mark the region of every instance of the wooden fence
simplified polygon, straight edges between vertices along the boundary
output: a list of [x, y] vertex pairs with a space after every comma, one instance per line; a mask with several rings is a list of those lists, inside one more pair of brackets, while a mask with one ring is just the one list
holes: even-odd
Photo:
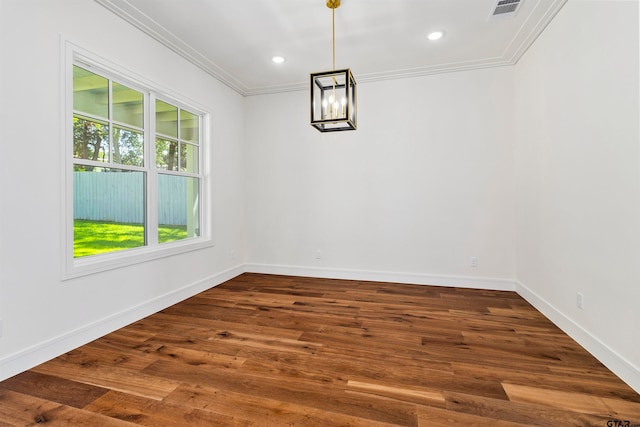
[[[102, 172], [98, 173], [84, 172], [74, 172], [74, 218], [79, 219], [140, 224], [144, 222], [145, 202], [144, 174], [140, 172]], [[184, 177], [158, 174], [158, 186], [159, 224], [174, 225], [187, 225], [187, 181]]]

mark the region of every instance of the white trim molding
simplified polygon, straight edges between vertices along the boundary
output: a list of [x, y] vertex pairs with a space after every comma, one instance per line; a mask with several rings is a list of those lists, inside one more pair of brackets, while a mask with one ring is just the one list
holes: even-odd
[[552, 305], [519, 281], [512, 279], [413, 273], [344, 269], [330, 269], [313, 267], [249, 263], [245, 267], [245, 272], [256, 273], [349, 280], [359, 280], [380, 282], [484, 289], [489, 290], [514, 291], [532, 305], [546, 317], [632, 388], [640, 393], [640, 369], [583, 328]]
[[[252, 86], [247, 82], [239, 80], [228, 67], [216, 62], [165, 27], [141, 10], [135, 7], [130, 0], [94, 0], [99, 4], [163, 45], [243, 96], [261, 95], [265, 94], [304, 90], [308, 89], [308, 81], [303, 79], [274, 85], [262, 86]], [[412, 68], [405, 68], [376, 72], [358, 74], [358, 81], [362, 83], [466, 70], [515, 65], [568, 0], [546, 0], [542, 2], [534, 2], [534, 7], [542, 11], [542, 18], [533, 25], [523, 25], [517, 30], [500, 56], [494, 57], [486, 57], [465, 61], [443, 63]]]
[[245, 265], [245, 272], [294, 276], [313, 277], [335, 279], [372, 281], [380, 282], [441, 286], [467, 288], [477, 288], [490, 290], [515, 291], [515, 281], [510, 279], [464, 276], [429, 274], [401, 272], [343, 269], [331, 269], [303, 266], [296, 266], [250, 263]]
[[482, 289], [516, 292], [607, 367], [636, 391], [640, 391], [640, 369], [620, 355], [519, 281], [511, 279], [381, 271], [345, 269], [325, 269], [313, 267], [249, 263], [241, 264], [135, 306], [36, 345], [7, 356], [0, 359], [0, 381], [8, 378], [125, 326], [197, 294], [234, 278], [245, 272], [251, 273], [352, 280]]
[[32, 368], [49, 360], [150, 315], [206, 290], [225, 282], [243, 273], [244, 271], [242, 264], [197, 281], [117, 313], [111, 315], [35, 345], [4, 357], [0, 359], [0, 381]]
[[520, 281], [516, 281], [516, 292], [531, 304], [546, 317], [597, 359], [633, 389], [640, 392], [640, 367], [636, 366], [632, 363], [616, 352], [595, 336], [590, 333], [543, 298], [534, 292]]

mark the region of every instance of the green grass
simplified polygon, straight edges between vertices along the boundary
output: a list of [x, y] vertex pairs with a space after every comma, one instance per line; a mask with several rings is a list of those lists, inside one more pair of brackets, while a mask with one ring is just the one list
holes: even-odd
[[[74, 220], [74, 256], [75, 258], [133, 248], [144, 246], [144, 229], [142, 224], [131, 224], [84, 220]], [[171, 226], [165, 225], [158, 228], [158, 239], [160, 243], [164, 243], [187, 238], [187, 231], [186, 226]]]

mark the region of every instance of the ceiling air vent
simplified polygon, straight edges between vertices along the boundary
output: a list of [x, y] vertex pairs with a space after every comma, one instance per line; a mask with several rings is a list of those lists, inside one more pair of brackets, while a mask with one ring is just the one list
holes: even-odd
[[514, 17], [520, 5], [524, 0], [497, 0], [491, 14], [490, 18], [499, 18]]

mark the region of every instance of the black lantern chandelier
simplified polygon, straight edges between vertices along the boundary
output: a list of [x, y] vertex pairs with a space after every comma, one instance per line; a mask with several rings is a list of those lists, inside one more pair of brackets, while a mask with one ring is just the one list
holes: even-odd
[[350, 69], [335, 70], [335, 9], [340, 6], [340, 0], [327, 0], [326, 4], [332, 11], [332, 47], [333, 67], [332, 71], [319, 72], [310, 74], [310, 91], [311, 125], [321, 132], [356, 130], [356, 83]]

